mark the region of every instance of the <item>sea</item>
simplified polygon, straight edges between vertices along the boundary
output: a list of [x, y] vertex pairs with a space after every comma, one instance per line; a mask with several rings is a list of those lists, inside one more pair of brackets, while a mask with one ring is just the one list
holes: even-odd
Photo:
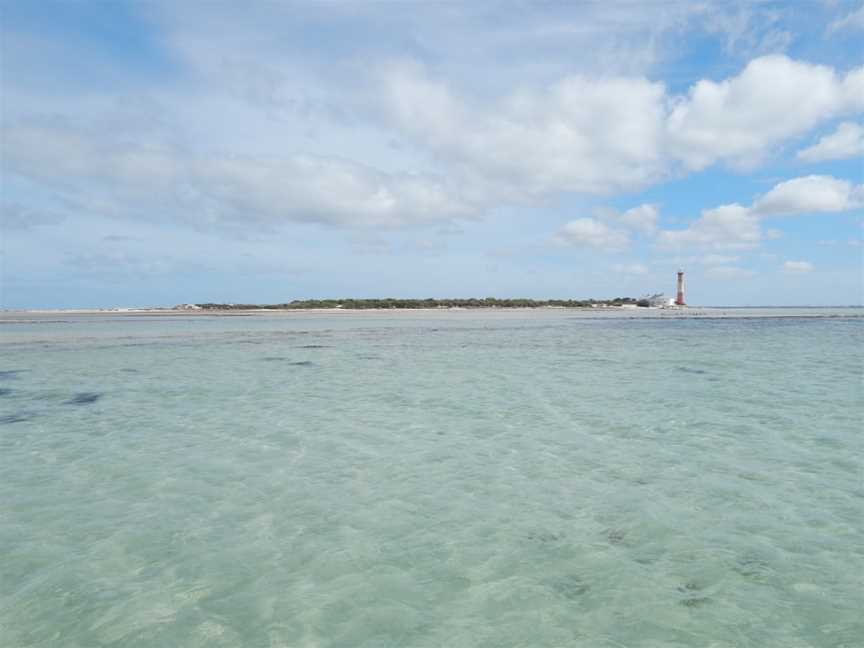
[[172, 313], [3, 313], [0, 324], [0, 643], [4, 648], [183, 647], [412, 648], [607, 647], [861, 648], [864, 633], [864, 309], [697, 309], [686, 311], [536, 309], [507, 311], [294, 312], [221, 315]]

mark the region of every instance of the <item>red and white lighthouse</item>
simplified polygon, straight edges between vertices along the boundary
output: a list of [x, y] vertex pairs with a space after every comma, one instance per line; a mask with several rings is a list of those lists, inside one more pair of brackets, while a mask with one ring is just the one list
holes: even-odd
[[676, 297], [675, 304], [681, 306], [685, 305], [684, 290], [684, 271], [680, 269], [677, 273], [677, 292]]

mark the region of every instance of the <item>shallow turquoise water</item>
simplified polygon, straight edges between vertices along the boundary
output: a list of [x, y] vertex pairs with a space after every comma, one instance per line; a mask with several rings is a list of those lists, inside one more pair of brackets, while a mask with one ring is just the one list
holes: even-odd
[[0, 646], [108, 646], [472, 647], [545, 646], [853, 647], [864, 644], [864, 439], [864, 319], [593, 319], [563, 313], [289, 316], [230, 318], [63, 317], [3, 325], [0, 390]]

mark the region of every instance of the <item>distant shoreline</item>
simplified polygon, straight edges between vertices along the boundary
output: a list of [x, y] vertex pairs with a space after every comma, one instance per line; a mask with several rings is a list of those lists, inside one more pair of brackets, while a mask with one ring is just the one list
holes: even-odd
[[0, 323], [49, 322], [64, 317], [94, 318], [98, 317], [123, 319], [136, 317], [169, 319], [219, 317], [282, 317], [286, 318], [307, 316], [326, 317], [407, 317], [412, 315], [430, 318], [440, 317], [479, 316], [502, 318], [531, 315], [551, 317], [557, 314], [583, 319], [693, 319], [812, 318], [845, 317], [864, 318], [864, 306], [842, 306], [822, 307], [818, 306], [706, 307], [697, 306], [672, 308], [623, 306], [579, 307], [536, 306], [532, 307], [486, 307], [464, 308], [457, 307], [413, 308], [315, 308], [269, 309], [265, 308], [221, 310], [217, 309], [184, 310], [168, 308], [52, 309], [0, 310]]
[[335, 306], [317, 307], [226, 306], [188, 307], [129, 307], [0, 309], [0, 315], [133, 315], [174, 316], [220, 316], [236, 315], [308, 313], [334, 314], [343, 313], [416, 313], [527, 312], [562, 312], [593, 313], [614, 312], [636, 313], [661, 312], [669, 314], [727, 311], [788, 311], [795, 310], [818, 311], [844, 311], [864, 310], [864, 305], [848, 305], [814, 306], [807, 305], [779, 306], [638, 306], [634, 303], [612, 304], [599, 302], [592, 305], [566, 306], [545, 304], [510, 306], [491, 306], [487, 305], [465, 306], [358, 307]]
[[552, 311], [559, 312], [565, 311], [582, 312], [609, 311], [636, 311], [659, 310], [651, 307], [643, 308], [611, 306], [597, 308], [585, 307], [566, 307], [539, 306], [535, 307], [477, 307], [471, 308], [459, 307], [409, 308], [295, 308], [287, 309], [274, 308], [188, 309], [161, 308], [49, 309], [3, 310], [0, 314], [7, 315], [122, 315], [138, 316], [142, 315], [171, 317], [178, 316], [193, 316], [197, 317], [218, 316], [240, 316], [285, 314], [347, 314], [426, 313], [517, 312]]

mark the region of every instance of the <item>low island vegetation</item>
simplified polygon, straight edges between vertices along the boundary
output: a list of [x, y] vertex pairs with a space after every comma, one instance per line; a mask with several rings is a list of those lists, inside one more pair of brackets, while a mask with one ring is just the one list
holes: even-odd
[[365, 298], [295, 300], [290, 302], [274, 304], [241, 304], [205, 303], [176, 307], [209, 310], [262, 310], [339, 309], [422, 309], [463, 308], [467, 309], [482, 308], [538, 308], [545, 307], [574, 308], [586, 308], [631, 305], [637, 305], [638, 300], [630, 297], [618, 297], [607, 300], [593, 300], [555, 299], [541, 300], [522, 298], [512, 298], [504, 299], [488, 297], [487, 298], [419, 299], [384, 298]]

